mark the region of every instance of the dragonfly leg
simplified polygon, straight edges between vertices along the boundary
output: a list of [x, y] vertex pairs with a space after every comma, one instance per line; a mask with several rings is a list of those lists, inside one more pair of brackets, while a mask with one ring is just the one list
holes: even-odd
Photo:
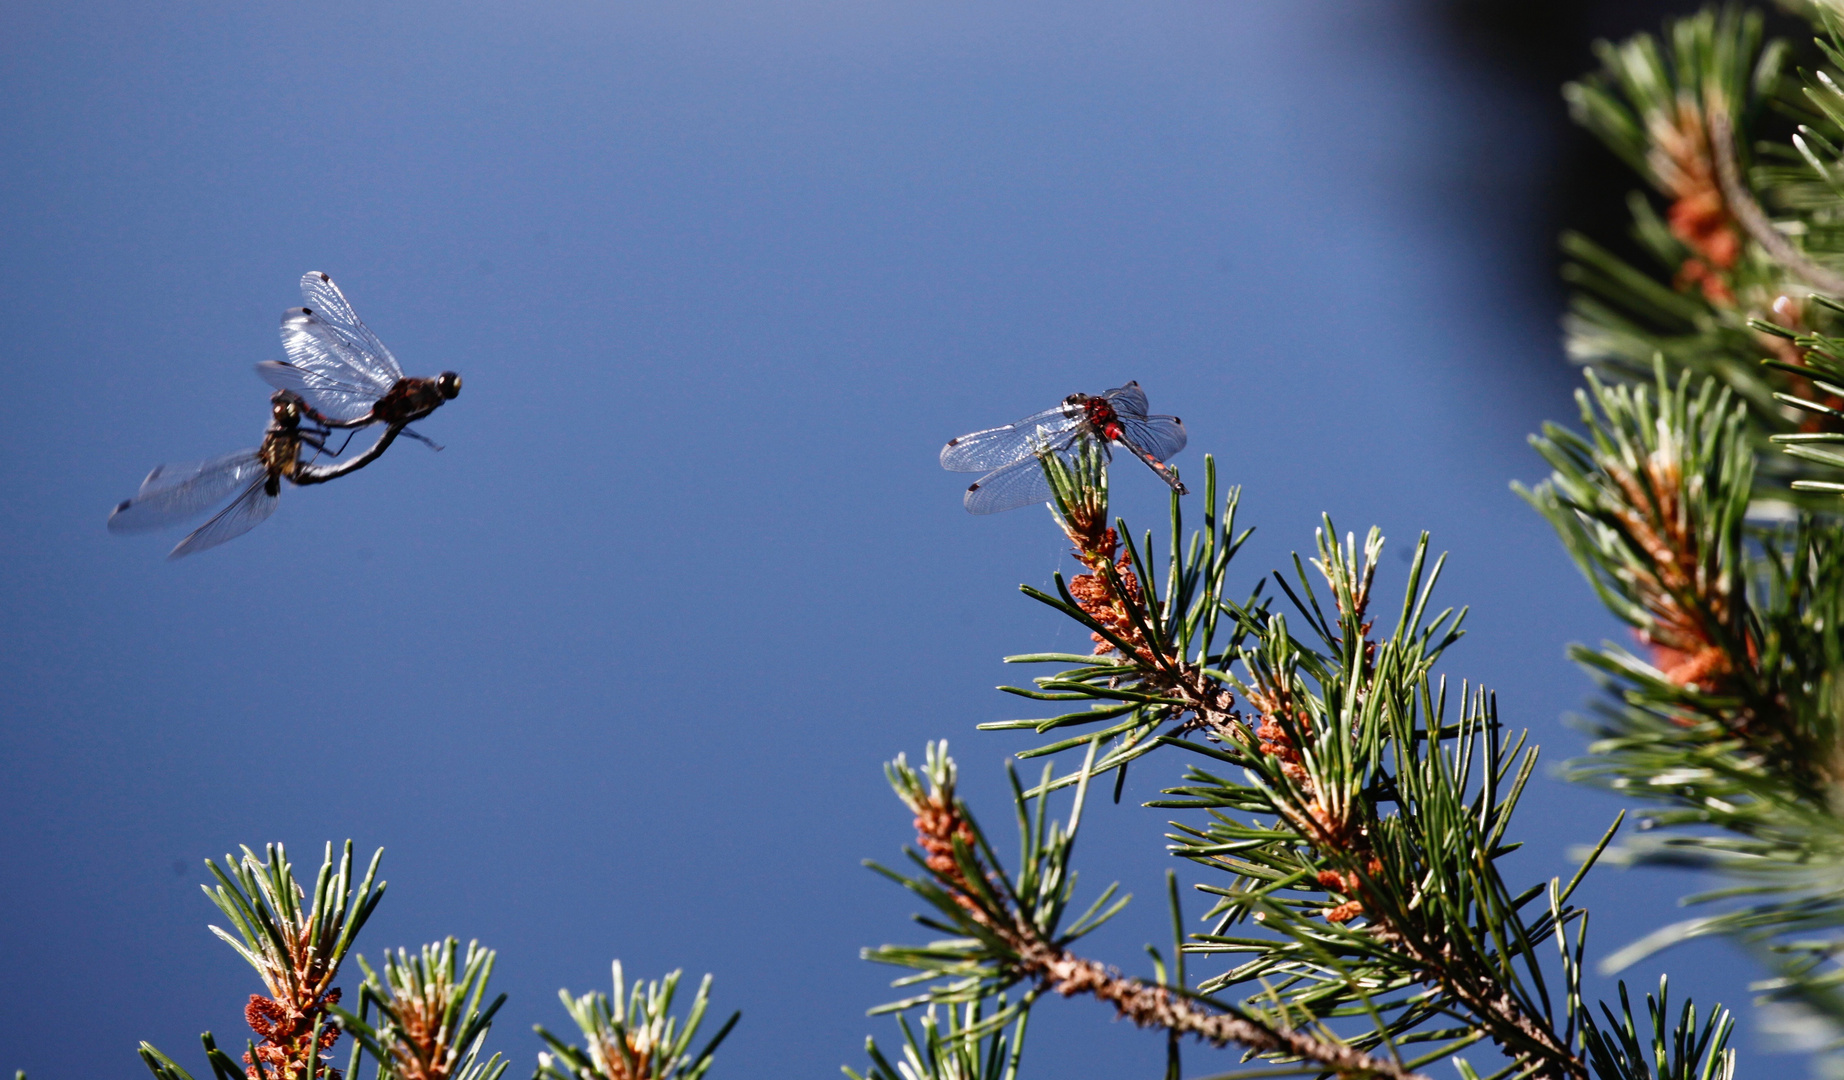
[[405, 426], [401, 431], [401, 434], [425, 444], [435, 451], [440, 451], [444, 449], [443, 446]]

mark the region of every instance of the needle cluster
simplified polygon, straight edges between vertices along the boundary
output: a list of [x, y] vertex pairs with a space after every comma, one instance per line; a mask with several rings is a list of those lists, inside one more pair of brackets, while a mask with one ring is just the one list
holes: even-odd
[[397, 1080], [500, 1080], [508, 1065], [497, 1053], [482, 1061], [480, 1054], [493, 1017], [507, 997], [502, 994], [481, 1008], [496, 954], [470, 941], [465, 956], [457, 958], [458, 941], [451, 937], [440, 943], [424, 945], [415, 957], [402, 949], [384, 954], [382, 978], [360, 956], [358, 960], [367, 977], [361, 989], [361, 1008], [357, 1014], [335, 1009], [340, 1024], [380, 1066], [380, 1075]]
[[[1174, 497], [1167, 562], [1157, 562], [1152, 534], [1136, 544], [1124, 522], [1108, 520], [1105, 464], [1097, 454], [1044, 459], [1056, 522], [1084, 573], [1028, 595], [1089, 630], [1097, 655], [1031, 653], [1010, 662], [1075, 665], [1007, 692], [1082, 710], [981, 726], [1052, 736], [1017, 756], [1053, 758], [1028, 789], [1011, 774], [1021, 843], [1012, 869], [1003, 864], [972, 812], [955, 794], [957, 772], [943, 745], [931, 746], [920, 770], [899, 756], [886, 770], [918, 833], [911, 874], [875, 867], [929, 905], [917, 921], [940, 936], [928, 944], [867, 948], [867, 959], [911, 969], [896, 985], [921, 989], [876, 1011], [959, 1009], [951, 1025], [902, 1030], [913, 1076], [948, 1075], [942, 1062], [977, 1064], [966, 1076], [1014, 1076], [1030, 1009], [1046, 991], [1107, 1001], [1121, 1017], [1168, 1033], [1168, 1077], [1177, 1077], [1182, 1043], [1237, 1048], [1260, 1063], [1253, 1075], [1416, 1076], [1467, 1047], [1489, 1047], [1504, 1076], [1646, 1077], [1624, 1040], [1638, 1030], [1624, 1005], [1598, 1022], [1580, 993], [1587, 916], [1570, 898], [1617, 829], [1617, 821], [1572, 879], [1510, 884], [1498, 864], [1517, 847], [1510, 823], [1537, 752], [1500, 723], [1492, 694], [1463, 684], [1453, 690], [1434, 667], [1460, 636], [1464, 612], [1432, 605], [1441, 565], [1421, 538], [1387, 630], [1378, 583], [1384, 540], [1374, 529], [1361, 544], [1323, 521], [1312, 557], [1269, 579], [1292, 612], [1283, 614], [1258, 585], [1239, 601], [1228, 595], [1230, 563], [1248, 533], [1235, 531], [1236, 491], [1219, 494], [1213, 459], [1205, 458], [1206, 526], [1183, 543], [1182, 503]], [[1203, 876], [1192, 887], [1212, 900], [1199, 928], [1186, 929], [1172, 879], [1173, 951], [1144, 979], [1074, 951], [1075, 942], [1127, 903], [1111, 885], [1064, 927], [1074, 895], [1073, 844], [1091, 783], [1112, 773], [1117, 801], [1126, 769], [1150, 755], [1177, 756], [1183, 767], [1152, 806], [1182, 815], [1171, 823], [1170, 851]], [[1651, 1037], [1688, 1049], [1685, 1064], [1725, 1076], [1727, 1027], [1697, 1033], [1694, 1016], [1656, 1016]], [[1049, 819], [1047, 801], [1074, 787], [1067, 825]], [[1083, 764], [1058, 774], [1056, 755], [1080, 749]], [[872, 1077], [893, 1071], [871, 1042]]]
[[[282, 845], [270, 845], [261, 860], [246, 847], [242, 859], [207, 865], [219, 884], [205, 890], [238, 932], [210, 929], [255, 967], [271, 994], [251, 996], [245, 1015], [261, 1042], [251, 1041], [241, 1065], [218, 1047], [210, 1031], [200, 1037], [216, 1080], [502, 1080], [510, 1063], [485, 1048], [494, 1016], [507, 999], [505, 994], [486, 1000], [496, 953], [470, 941], [463, 953], [455, 937], [410, 951], [385, 951], [379, 970], [356, 958], [365, 975], [355, 1011], [340, 1007], [341, 989], [332, 985], [360, 930], [384, 895], [385, 883], [375, 881], [383, 850], [378, 851], [355, 888], [352, 875], [352, 843], [348, 841], [336, 866], [331, 844], [310, 896], [296, 880]], [[636, 986], [625, 999], [621, 965], [616, 960], [614, 1004], [598, 993], [576, 998], [560, 990], [565, 1007], [584, 1032], [588, 1046], [578, 1049], [538, 1028], [551, 1051], [540, 1054], [533, 1080], [699, 1080], [712, 1066], [716, 1049], [741, 1016], [735, 1014], [696, 1054], [688, 1051], [709, 1003], [708, 975], [683, 1020], [670, 1012], [680, 973]], [[193, 1080], [188, 1071], [145, 1041], [139, 1053], [156, 1080]], [[334, 1068], [324, 1058], [344, 1032], [353, 1036], [345, 1071]]]
[[[334, 982], [352, 942], [385, 893], [385, 883], [375, 881], [382, 852], [375, 853], [361, 881], [353, 881], [352, 844], [348, 840], [336, 865], [330, 843], [310, 896], [297, 881], [283, 845], [269, 844], [262, 859], [246, 847], [240, 860], [227, 855], [223, 865], [206, 862], [218, 885], [203, 889], [233, 927], [235, 934], [214, 925], [209, 929], [253, 966], [269, 993], [250, 996], [244, 1017], [259, 1041], [251, 1041], [239, 1070], [217, 1047], [208, 1032], [203, 1038], [208, 1058], [219, 1080], [340, 1080], [342, 1073], [325, 1062], [322, 1055], [333, 1048], [341, 1032], [330, 1015], [342, 996]], [[141, 1044], [141, 1057], [160, 1080], [190, 1080], [185, 1071], [146, 1042]]]
[[558, 996], [586, 1039], [583, 1047], [572, 1046], [539, 1026], [536, 1030], [551, 1050], [540, 1054], [535, 1080], [698, 1080], [710, 1069], [715, 1051], [741, 1018], [736, 1012], [695, 1053], [691, 1048], [708, 1008], [711, 976], [704, 977], [684, 1018], [673, 1016], [671, 1007], [682, 972], [672, 971], [664, 979], [626, 986], [621, 962], [613, 962], [613, 997], [594, 992], [576, 998], [561, 989]]
[[1829, 1009], [1828, 945], [1775, 940], [1796, 931], [1803, 935], [1844, 914], [1844, 896], [1824, 869], [1844, 860], [1836, 803], [1844, 762], [1839, 742], [1840, 672], [1844, 670], [1844, 554], [1835, 520], [1802, 513], [1790, 522], [1751, 522], [1748, 509], [1759, 492], [1753, 466], [1763, 447], [1749, 438], [1741, 407], [1727, 390], [1687, 373], [1671, 384], [1661, 367], [1653, 387], [1592, 385], [1582, 395], [1584, 436], [1551, 426], [1535, 443], [1553, 468], [1550, 479], [1524, 494], [1551, 522], [1610, 611], [1632, 626], [1640, 648], [1575, 646], [1571, 651], [1610, 691], [1594, 718], [1591, 755], [1572, 765], [1573, 778], [1660, 804], [1645, 819], [1648, 826], [1697, 826], [1696, 832], [1659, 832], [1615, 850], [1622, 861], [1714, 868], [1747, 882], [1703, 899], [1753, 894], [1753, 904], [1672, 925], [1617, 955], [1612, 962], [1625, 963], [1687, 937], [1724, 933], [1765, 949], [1782, 982], [1774, 992]]
[[[1629, 266], [1583, 238], [1572, 238], [1570, 354], [1593, 369], [1581, 399], [1580, 431], [1550, 425], [1533, 441], [1552, 473], [1524, 496], [1548, 519], [1607, 609], [1631, 627], [1635, 643], [1571, 649], [1606, 690], [1591, 721], [1590, 755], [1570, 766], [1573, 778], [1649, 802], [1643, 835], [1611, 850], [1621, 862], [1700, 866], [1726, 877], [1723, 888], [1687, 899], [1715, 912], [1670, 924], [1608, 958], [1613, 968], [1692, 936], [1724, 935], [1756, 953], [1770, 973], [1759, 988], [1809, 1017], [1821, 1042], [1844, 1046], [1840, 923], [1844, 923], [1844, 749], [1839, 740], [1844, 711], [1844, 503], [1844, 224], [1844, 25], [1834, 7], [1804, 7], [1814, 35], [1797, 69], [1786, 63], [1794, 46], [1765, 40], [1759, 14], [1710, 10], [1668, 23], [1662, 42], [1647, 35], [1600, 47], [1602, 69], [1569, 88], [1576, 116], [1628, 161], [1665, 204], [1633, 197], [1633, 236], [1653, 264]], [[1726, 266], [1712, 254], [1732, 238], [1735, 254]], [[1688, 270], [1699, 259], [1715, 277]]]

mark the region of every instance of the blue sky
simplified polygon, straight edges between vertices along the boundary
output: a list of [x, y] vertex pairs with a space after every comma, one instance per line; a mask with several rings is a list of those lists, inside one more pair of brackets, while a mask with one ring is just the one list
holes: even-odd
[[[1444, 597], [1474, 611], [1446, 670], [1496, 687], [1508, 721], [1533, 728], [1552, 765], [1581, 748], [1559, 719], [1588, 698], [1562, 647], [1616, 633], [1543, 526], [1506, 488], [1539, 472], [1523, 438], [1544, 419], [1572, 417], [1551, 302], [1510, 252], [1543, 171], [1544, 123], [1446, 54], [1410, 7], [1356, 3], [646, 1], [623, 4], [9, 4], [0, 22], [0, 371], [0, 591], [11, 632], [0, 672], [0, 1064], [46, 1080], [140, 1076], [139, 1038], [196, 1066], [199, 1030], [238, 1043], [254, 973], [205, 931], [202, 859], [280, 839], [307, 865], [327, 839], [383, 848], [390, 891], [359, 952], [459, 935], [500, 949], [498, 1045], [523, 1077], [538, 1046], [529, 1025], [568, 1026], [554, 992], [604, 987], [613, 956], [633, 975], [714, 972], [717, 1008], [745, 1012], [713, 1075], [830, 1076], [895, 1026], [862, 1013], [892, 994], [859, 947], [914, 938], [911, 900], [858, 865], [895, 858], [909, 831], [879, 763], [949, 737], [977, 809], [1004, 823], [1002, 760], [1028, 741], [973, 727], [1018, 714], [1001, 654], [1075, 645], [1081, 635], [1015, 592], [1072, 565], [1041, 510], [971, 519], [934, 455], [944, 439], [1133, 379], [1189, 426], [1188, 476], [1213, 452], [1259, 533], [1236, 564], [1245, 587], [1311, 539], [1322, 510], [1350, 531], [1379, 523], [1402, 549], [1425, 527], [1452, 556]], [[275, 518], [227, 547], [168, 565], [163, 541], [107, 535], [102, 521], [150, 467], [255, 444], [268, 408], [251, 363], [281, 357], [275, 327], [306, 270], [328, 271], [412, 374], [461, 371], [466, 390], [421, 427], [447, 450], [401, 443], [363, 474], [285, 493]], [[1143, 942], [1164, 940], [1162, 816], [1131, 805], [1177, 775], [1170, 762], [1134, 772], [1126, 802], [1085, 819], [1083, 880], [1118, 881], [1141, 898], [1088, 948], [1138, 972]], [[1151, 1075], [1162, 1044], [1088, 1001], [1043, 1007], [1027, 1058], [1032, 1075]], [[1521, 873], [1567, 873], [1569, 849], [1597, 837], [1616, 804], [1544, 777], [1527, 796]], [[1684, 879], [1609, 871], [1586, 889], [1603, 952], [1672, 917]], [[1700, 1001], [1745, 1002], [1746, 965], [1710, 944], [1665, 958]], [[1142, 469], [1117, 478], [1117, 509], [1141, 527], [1161, 524], [1161, 491]], [[1230, 1062], [1194, 1052], [1197, 1076]]]

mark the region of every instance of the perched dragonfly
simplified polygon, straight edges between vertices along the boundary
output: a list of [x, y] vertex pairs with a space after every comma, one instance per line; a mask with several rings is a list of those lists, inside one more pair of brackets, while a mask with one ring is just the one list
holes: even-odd
[[434, 443], [406, 427], [458, 395], [463, 380], [452, 370], [431, 378], [406, 378], [394, 356], [361, 320], [329, 276], [317, 271], [304, 274], [300, 284], [306, 306], [287, 310], [279, 327], [288, 361], [266, 361], [255, 365], [259, 375], [274, 387], [297, 394], [303, 400], [305, 418], [327, 428], [355, 428], [381, 423], [396, 425], [403, 434], [436, 447]]
[[939, 454], [942, 466], [950, 471], [986, 473], [968, 489], [963, 501], [968, 511], [977, 514], [994, 513], [1049, 500], [1049, 486], [1038, 456], [1045, 453], [1069, 455], [1082, 439], [1094, 441], [1107, 453], [1111, 443], [1123, 446], [1181, 495], [1187, 491], [1165, 463], [1185, 447], [1188, 438], [1181, 420], [1173, 415], [1148, 415], [1146, 397], [1136, 381], [1098, 395], [1072, 394], [1058, 406], [1001, 427], [975, 432], [949, 441]]
[[303, 446], [324, 452], [329, 429], [321, 426], [303, 429], [304, 405], [291, 391], [278, 391], [272, 398], [272, 417], [261, 446], [193, 464], [155, 467], [134, 497], [118, 504], [108, 518], [108, 529], [115, 533], [134, 533], [175, 526], [197, 517], [235, 494], [231, 502], [179, 542], [168, 557], [175, 559], [222, 544], [254, 528], [274, 512], [283, 479], [300, 486], [321, 483], [360, 469], [383, 453], [402, 426], [392, 423], [369, 450], [337, 465], [316, 465], [301, 459]]

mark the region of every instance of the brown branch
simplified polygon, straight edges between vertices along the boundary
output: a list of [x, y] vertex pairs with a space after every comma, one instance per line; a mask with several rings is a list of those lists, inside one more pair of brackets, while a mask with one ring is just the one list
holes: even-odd
[[[1378, 922], [1379, 929], [1401, 948], [1437, 983], [1475, 1015], [1489, 1018], [1496, 1023], [1493, 1039], [1503, 1050], [1517, 1058], [1541, 1057], [1549, 1062], [1549, 1067], [1529, 1075], [1547, 1077], [1567, 1077], [1587, 1080], [1588, 1072], [1584, 1064], [1550, 1027], [1527, 1014], [1513, 995], [1492, 979], [1455, 973], [1447, 966], [1446, 947], [1425, 938], [1415, 941], [1393, 934], [1387, 923]], [[1506, 1038], [1511, 1031], [1516, 1033], [1515, 1039]]]
[[[1514, 1057], [1547, 1059], [1551, 1068], [1535, 1075], [1587, 1078], [1586, 1067], [1554, 1031], [1524, 1011], [1516, 998], [1495, 984], [1456, 973], [1447, 961], [1450, 947], [1384, 918], [1376, 905], [1362, 902], [1368, 875], [1381, 870], [1371, 855], [1366, 874], [1329, 872], [1320, 878], [1321, 885], [1353, 898], [1328, 912], [1327, 919], [1340, 923], [1363, 914], [1376, 935], [1400, 948], [1428, 981], [1437, 985], [1478, 1016], [1491, 1019], [1496, 1043]], [[1035, 956], [1040, 975], [1065, 994], [1087, 991], [1113, 1003], [1138, 1024], [1198, 1035], [1219, 1046], [1231, 1040], [1264, 1050], [1284, 1050], [1340, 1069], [1345, 1066], [1287, 1043], [1291, 1039], [1318, 1042], [1295, 1032], [1246, 1029], [1253, 1021], [1211, 1013], [1167, 991], [1110, 973], [1096, 963], [1045, 953]], [[1162, 693], [1185, 700], [1196, 724], [1253, 752], [1285, 756], [1284, 730], [1265, 715], [1260, 729], [1253, 731], [1234, 709], [1234, 695], [1182, 658], [1169, 658], [1170, 671], [1158, 671], [1142, 656], [1135, 658], [1144, 678], [1158, 683]], [[1306, 806], [1277, 806], [1285, 818], [1320, 855], [1333, 853], [1365, 863], [1369, 845], [1353, 833], [1351, 822], [1332, 820], [1301, 766], [1284, 761], [1283, 767], [1312, 801]], [[1292, 708], [1277, 691], [1274, 702], [1251, 701], [1267, 713]], [[1144, 601], [1109, 590], [1104, 598], [1110, 605]], [[1321, 1044], [1319, 1052], [1358, 1053], [1347, 1048]], [[1113, 554], [1110, 549], [1096, 544], [1086, 554]], [[1045, 967], [1055, 957], [1060, 967]]]
[[1412, 1072], [1400, 1063], [1372, 1056], [1350, 1046], [1320, 1038], [1292, 1029], [1273, 1027], [1252, 1018], [1208, 1010], [1199, 1003], [1163, 987], [1125, 976], [1095, 961], [1078, 957], [1038, 940], [1030, 940], [1019, 949], [1019, 970], [1066, 997], [1085, 993], [1116, 1006], [1119, 1014], [1141, 1027], [1155, 1027], [1180, 1035], [1193, 1035], [1219, 1048], [1234, 1043], [1262, 1052], [1286, 1054], [1316, 1063], [1344, 1077], [1384, 1077], [1390, 1080], [1429, 1080], [1425, 1075]]
[[[1220, 1048], [1235, 1042], [1259, 1052], [1291, 1055], [1320, 1064], [1345, 1077], [1383, 1077], [1389, 1080], [1430, 1080], [1394, 1062], [1375, 1058], [1349, 1046], [1290, 1029], [1273, 1027], [1248, 1017], [1212, 1011], [1172, 990], [1128, 977], [1097, 962], [1077, 957], [1045, 940], [1037, 928], [1019, 916], [1001, 896], [995, 908], [991, 891], [973, 887], [956, 852], [970, 852], [974, 834], [962, 807], [949, 790], [938, 789], [908, 802], [914, 813], [919, 842], [928, 854], [926, 865], [938, 882], [946, 887], [967, 916], [999, 937], [1016, 959], [1010, 962], [1019, 977], [1035, 980], [1065, 996], [1088, 994], [1115, 1005], [1120, 1014], [1142, 1027], [1156, 1027], [1178, 1035], [1193, 1035]], [[973, 862], [989, 874], [976, 855]]]
[[[1488, 980], [1471, 979], [1453, 971], [1447, 960], [1450, 947], [1385, 918], [1377, 903], [1364, 904], [1360, 901], [1340, 906], [1327, 915], [1342, 914], [1347, 919], [1361, 912], [1376, 935], [1397, 947], [1422, 974], [1424, 980], [1436, 984], [1475, 1014], [1493, 1021], [1494, 1039], [1502, 1049], [1518, 1057], [1538, 1056], [1551, 1062], [1551, 1070], [1533, 1075], [1587, 1078], [1585, 1066], [1549, 1026], [1526, 1014], [1514, 996]], [[1169, 692], [1187, 699], [1205, 727], [1249, 747], [1251, 740], [1241, 719], [1218, 704], [1228, 695], [1186, 666], [1186, 678], [1177, 680]], [[1322, 855], [1334, 850], [1348, 856], [1363, 846], [1343, 829], [1330, 830], [1313, 812], [1317, 802], [1305, 808], [1278, 806], [1290, 824]], [[1350, 873], [1339, 876], [1338, 890], [1348, 895], [1363, 891], [1364, 875]]]
[[1750, 236], [1776, 261], [1818, 290], [1844, 297], [1844, 277], [1816, 263], [1797, 248], [1770, 221], [1743, 181], [1736, 151], [1733, 124], [1726, 104], [1713, 96], [1705, 109], [1718, 180], [1729, 212]]
[[[1178, 711], [1194, 715], [1180, 729], [1196, 725], [1254, 752], [1275, 756], [1309, 802], [1276, 807], [1316, 852], [1356, 863], [1364, 872], [1323, 872], [1319, 884], [1350, 899], [1325, 913], [1329, 921], [1342, 923], [1363, 914], [1374, 934], [1406, 953], [1425, 981], [1436, 984], [1479, 1017], [1489, 1019], [1497, 1045], [1518, 1058], [1546, 1061], [1549, 1067], [1536, 1075], [1587, 1079], [1586, 1067], [1548, 1025], [1527, 1014], [1515, 997], [1494, 983], [1457, 973], [1448, 962], [1452, 946], [1381, 917], [1377, 904], [1363, 902], [1370, 876], [1381, 871], [1359, 824], [1328, 808], [1299, 761], [1298, 751], [1274, 717], [1296, 710], [1281, 687], [1254, 692], [1263, 723], [1253, 731], [1236, 711], [1232, 693], [1181, 656], [1155, 657], [1130, 614], [1130, 609], [1150, 624], [1153, 618], [1129, 568], [1114, 576], [1119, 542], [1103, 511], [1076, 514], [1062, 524], [1079, 560], [1091, 571], [1072, 582], [1071, 590], [1083, 612], [1114, 632], [1133, 649], [1128, 657], [1145, 683], [1187, 704]], [[1026, 929], [996, 925], [967, 895], [961, 902], [978, 918], [1010, 941], [1034, 974], [1065, 995], [1086, 992], [1113, 1003], [1136, 1024], [1196, 1035], [1220, 1046], [1234, 1041], [1261, 1050], [1293, 1054], [1359, 1075], [1406, 1076], [1399, 1065], [1378, 1061], [1342, 1045], [1323, 1042], [1297, 1032], [1268, 1028], [1245, 1018], [1208, 1012], [1192, 1001], [1051, 948]], [[1356, 596], [1356, 618], [1362, 623], [1368, 592], [1367, 583]], [[1119, 650], [1097, 633], [1097, 653]], [[939, 847], [949, 846], [945, 834], [935, 838]]]

